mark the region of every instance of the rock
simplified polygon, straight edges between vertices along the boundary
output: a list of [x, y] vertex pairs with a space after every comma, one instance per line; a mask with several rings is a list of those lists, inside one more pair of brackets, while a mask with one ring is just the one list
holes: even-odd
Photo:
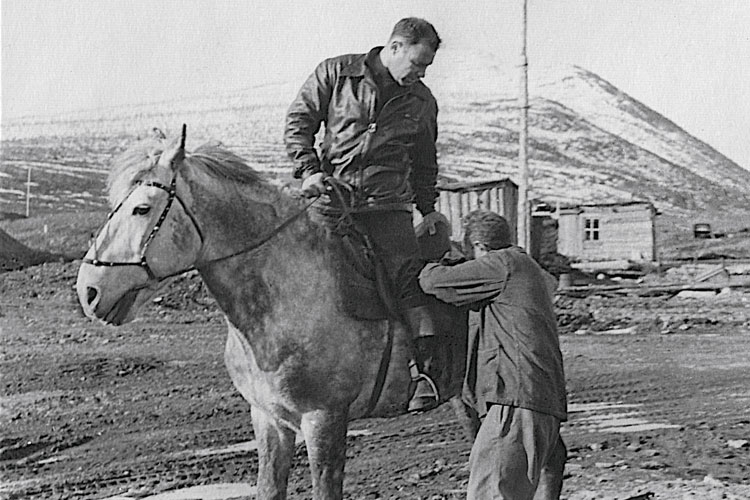
[[727, 445], [732, 448], [737, 449], [745, 448], [750, 447], [750, 441], [742, 439], [738, 439], [740, 440], [731, 440], [727, 441]]
[[703, 482], [705, 484], [718, 487], [723, 486], [722, 482], [709, 475], [708, 475], [704, 477]]
[[674, 298], [685, 299], [704, 299], [715, 298], [717, 294], [715, 291], [711, 290], [706, 291], [704, 290], [684, 290], [676, 294]]
[[666, 468], [666, 465], [660, 462], [653, 460], [649, 460], [641, 463], [640, 466], [641, 468], [649, 470], [655, 470], [662, 469]]
[[648, 500], [654, 498], [654, 493], [650, 491], [647, 492], [628, 497], [628, 498], [624, 500]]

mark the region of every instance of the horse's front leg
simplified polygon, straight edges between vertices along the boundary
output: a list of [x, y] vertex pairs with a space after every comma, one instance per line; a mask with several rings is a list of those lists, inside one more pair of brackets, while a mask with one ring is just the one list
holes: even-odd
[[265, 500], [286, 500], [288, 479], [295, 447], [295, 432], [276, 421], [270, 415], [254, 406], [251, 406], [251, 417], [257, 444], [259, 461], [257, 485], [257, 498]]
[[302, 416], [301, 429], [306, 443], [312, 476], [313, 496], [314, 500], [341, 500], [343, 496], [343, 488], [344, 470], [346, 455], [346, 438], [348, 418], [348, 409], [341, 410], [320, 410], [307, 413]]

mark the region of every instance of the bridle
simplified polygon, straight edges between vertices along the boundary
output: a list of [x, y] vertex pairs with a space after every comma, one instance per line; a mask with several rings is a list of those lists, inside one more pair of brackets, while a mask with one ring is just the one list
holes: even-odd
[[[94, 266], [105, 267], [132, 266], [139, 266], [145, 270], [150, 281], [160, 282], [193, 269], [193, 267], [160, 277], [155, 274], [147, 260], [147, 251], [166, 218], [175, 199], [179, 202], [183, 209], [190, 219], [198, 235], [202, 245], [204, 240], [204, 236], [196, 219], [176, 192], [176, 182], [177, 177], [176, 170], [168, 186], [158, 181], [151, 181], [137, 180], [124, 198], [108, 215], [107, 220], [99, 233], [100, 234], [138, 186], [154, 187], [164, 190], [168, 195], [167, 201], [160, 215], [141, 248], [139, 260], [135, 262], [103, 261], [96, 256], [97, 248], [93, 249], [95, 253], [93, 258], [84, 258], [83, 262]], [[95, 243], [98, 239], [98, 234]]]
[[[197, 269], [194, 265], [164, 276], [157, 276], [149, 264], [146, 253], [150, 245], [161, 228], [175, 199], [179, 202], [183, 209], [190, 219], [200, 239], [202, 247], [204, 240], [204, 235], [197, 220], [176, 192], [177, 170], [173, 169], [174, 174], [168, 186], [158, 181], [136, 180], [130, 190], [120, 203], [109, 213], [106, 221], [99, 234], [104, 230], [111, 219], [138, 186], [155, 187], [163, 190], [169, 194], [164, 208], [141, 248], [139, 261], [133, 262], [104, 261], [97, 257], [95, 248], [93, 258], [84, 258], [83, 262], [94, 266], [102, 267], [137, 266], [145, 270], [150, 282], [160, 283], [168, 279]], [[202, 264], [210, 264], [226, 260], [255, 250], [270, 240], [302, 215], [319, 197], [315, 197], [301, 209], [286, 219], [280, 224], [270, 231], [256, 240], [250, 245], [234, 253], [206, 261]], [[98, 238], [98, 233], [95, 239], [95, 245]]]

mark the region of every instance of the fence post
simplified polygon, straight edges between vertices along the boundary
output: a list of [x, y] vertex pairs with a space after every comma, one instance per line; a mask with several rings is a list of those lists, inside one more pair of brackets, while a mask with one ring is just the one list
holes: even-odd
[[25, 211], [26, 218], [29, 218], [30, 214], [30, 200], [31, 178], [31, 166], [29, 166], [27, 171], [26, 194], [26, 213]]

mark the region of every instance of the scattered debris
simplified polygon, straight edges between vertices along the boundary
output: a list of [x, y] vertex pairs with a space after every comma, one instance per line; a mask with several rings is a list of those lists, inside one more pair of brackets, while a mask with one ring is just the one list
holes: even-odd
[[738, 439], [740, 440], [729, 440], [727, 443], [728, 446], [735, 449], [747, 448], [750, 447], [750, 441], [742, 439]]
[[624, 500], [648, 500], [654, 498], [655, 494], [653, 492], [649, 491], [644, 493], [629, 497]]
[[632, 335], [637, 333], [637, 326], [630, 326], [623, 328], [618, 328], [602, 331], [596, 331], [588, 332], [594, 335]]

